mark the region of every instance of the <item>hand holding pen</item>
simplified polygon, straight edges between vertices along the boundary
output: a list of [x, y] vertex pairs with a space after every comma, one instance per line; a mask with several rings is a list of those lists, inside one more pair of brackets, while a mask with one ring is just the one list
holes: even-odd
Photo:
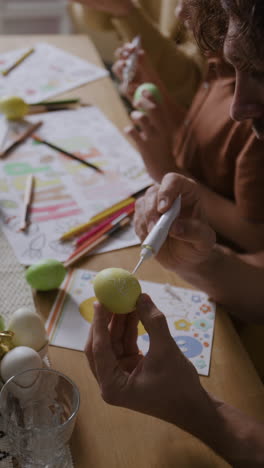
[[203, 214], [200, 187], [196, 182], [179, 174], [173, 173], [167, 173], [160, 184], [155, 185], [148, 189], [144, 196], [137, 201], [134, 219], [135, 228], [137, 234], [143, 242], [156, 224], [160, 217], [170, 209], [177, 198], [181, 193], [181, 209], [179, 214], [170, 226], [167, 237], [157, 254], [156, 259], [166, 268], [177, 273], [190, 271], [198, 265], [206, 261], [209, 257], [215, 244], [215, 233], [208, 224]]

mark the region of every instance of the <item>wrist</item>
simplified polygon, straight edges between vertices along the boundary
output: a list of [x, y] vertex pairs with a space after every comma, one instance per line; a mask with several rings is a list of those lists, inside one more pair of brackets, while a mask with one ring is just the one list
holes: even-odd
[[179, 274], [182, 278], [191, 283], [195, 284], [197, 283], [196, 279], [199, 277], [204, 278], [209, 278], [214, 276], [215, 270], [222, 263], [223, 257], [222, 246], [215, 244], [209, 252], [208, 250], [208, 254], [202, 257], [194, 263], [177, 265], [175, 267], [175, 273]]
[[196, 392], [194, 404], [190, 403], [190, 412], [191, 418], [187, 418], [186, 425], [183, 429], [195, 436], [212, 449], [234, 467], [239, 468], [259, 468], [264, 466], [264, 451], [263, 447], [264, 439], [263, 424], [254, 421], [244, 415], [238, 410], [208, 394], [201, 386], [202, 392], [199, 397]]

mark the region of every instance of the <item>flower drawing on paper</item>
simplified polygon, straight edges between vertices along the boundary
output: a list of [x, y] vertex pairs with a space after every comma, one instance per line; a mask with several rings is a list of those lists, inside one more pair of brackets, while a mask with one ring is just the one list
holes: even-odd
[[195, 327], [201, 330], [206, 331], [211, 328], [212, 328], [212, 324], [208, 321], [204, 319], [198, 319], [193, 323]]
[[202, 307], [201, 305], [200, 310], [204, 313], [212, 312], [210, 311], [212, 310], [211, 307], [207, 304], [202, 304]]
[[192, 324], [192, 323], [188, 321], [185, 319], [181, 319], [174, 322], [174, 325], [177, 330], [180, 330], [189, 331]]

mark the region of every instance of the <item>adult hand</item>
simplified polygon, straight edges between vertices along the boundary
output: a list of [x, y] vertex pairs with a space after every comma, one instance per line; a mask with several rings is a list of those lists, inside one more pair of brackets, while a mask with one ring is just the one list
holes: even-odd
[[164, 267], [173, 271], [182, 272], [189, 271], [194, 266], [207, 260], [214, 245], [216, 240], [215, 233], [208, 224], [203, 214], [199, 184], [179, 174], [169, 173], [163, 179], [160, 185], [155, 185], [148, 190], [145, 195], [136, 202], [136, 208], [134, 220], [136, 232], [142, 241], [145, 238], [159, 218], [161, 214], [167, 211], [180, 193], [182, 196], [182, 205], [180, 216], [173, 223], [167, 239], [156, 258]]
[[[125, 16], [129, 14], [133, 8], [133, 4], [131, 0], [78, 0], [78, 2], [90, 8], [94, 9], [98, 11], [102, 11], [113, 15], [116, 16]], [[75, 0], [70, 0], [73, 1], [77, 1]]]
[[[182, 428], [196, 434], [196, 424], [200, 425], [199, 414], [205, 416], [207, 409], [209, 398], [201, 386], [196, 370], [181, 352], [170, 334], [165, 317], [155, 306], [149, 296], [142, 294], [138, 300], [136, 310], [127, 316], [116, 315], [112, 316], [101, 304], [95, 304], [94, 318], [87, 346], [85, 351], [92, 370], [99, 384], [104, 400], [113, 405], [120, 406], [151, 415], [175, 424]], [[144, 358], [140, 353], [137, 346], [137, 326], [139, 318], [149, 335], [150, 341], [149, 351]]]

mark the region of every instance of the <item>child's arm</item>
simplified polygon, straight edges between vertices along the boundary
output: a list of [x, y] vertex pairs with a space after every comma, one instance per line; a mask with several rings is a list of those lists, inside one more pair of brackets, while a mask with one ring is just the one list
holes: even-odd
[[[144, 112], [138, 110], [131, 112], [131, 118], [134, 125], [125, 129], [126, 134], [132, 138], [138, 147], [147, 170], [150, 175], [156, 182], [160, 182], [165, 174], [169, 172], [178, 172], [172, 152], [174, 135], [176, 128], [175, 118], [175, 113], [171, 111], [164, 102], [157, 103], [148, 91], [144, 91], [144, 95], [137, 103], [138, 109], [144, 109]], [[179, 109], [177, 116], [178, 124], [185, 114]]]
[[[174, 40], [164, 36], [159, 29], [150, 19], [141, 7], [135, 6], [133, 1], [129, 0], [80, 0], [80, 3], [90, 8], [86, 10], [83, 8], [82, 17], [82, 23], [90, 23], [91, 9], [108, 13], [111, 18], [113, 24], [123, 41], [131, 41], [136, 35], [141, 34], [143, 47], [148, 53], [155, 68], [160, 74], [162, 80], [169, 91], [173, 100], [181, 105], [185, 107], [189, 107], [201, 81], [204, 69], [204, 60], [194, 40], [183, 42], [179, 48]], [[181, 31], [183, 27], [180, 20], [178, 20], [178, 30]]]
[[247, 252], [256, 252], [264, 249], [264, 224], [257, 223], [255, 224], [247, 220], [242, 218], [235, 203], [219, 195], [201, 184], [200, 183], [202, 196], [203, 206], [209, 223], [215, 231], [227, 239], [231, 240], [235, 244]]
[[[155, 181], [160, 182], [167, 172], [174, 172], [181, 173], [193, 179], [192, 175], [178, 169], [172, 154], [173, 136], [173, 129], [168, 122], [166, 115], [159, 104], [156, 104], [149, 98], [144, 101], [149, 103], [148, 115], [138, 112], [132, 113], [131, 116], [135, 126], [132, 126], [127, 129], [127, 134], [133, 138], [140, 152], [149, 173]], [[256, 252], [260, 250], [264, 250], [264, 224], [251, 222], [241, 216], [239, 209], [236, 203], [227, 199], [200, 183], [201, 191], [205, 213], [209, 223], [216, 232], [239, 247], [247, 252]]]

